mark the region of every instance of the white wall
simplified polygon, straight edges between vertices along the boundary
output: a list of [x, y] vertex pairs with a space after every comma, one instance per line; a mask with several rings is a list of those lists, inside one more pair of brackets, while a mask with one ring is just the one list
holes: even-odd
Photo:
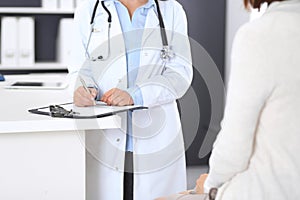
[[225, 53], [225, 81], [227, 84], [228, 77], [230, 70], [230, 54], [231, 56], [232, 43], [235, 35], [240, 26], [249, 21], [250, 17], [250, 12], [245, 9], [244, 7], [243, 0], [227, 0], [226, 3], [227, 3], [226, 8], [226, 32]]

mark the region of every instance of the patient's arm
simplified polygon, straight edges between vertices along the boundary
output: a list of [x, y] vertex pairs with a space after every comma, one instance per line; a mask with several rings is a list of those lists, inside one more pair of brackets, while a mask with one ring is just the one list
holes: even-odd
[[[197, 179], [196, 184], [196, 185], [195, 189], [191, 190], [184, 191], [179, 194], [203, 194], [204, 192], [204, 183], [208, 175], [209, 174], [203, 174]], [[154, 200], [172, 200], [176, 199], [181, 196], [178, 194], [174, 194], [174, 195], [167, 197], [161, 197]]]
[[250, 25], [240, 29], [236, 36], [232, 52], [232, 64], [228, 86], [225, 111], [221, 130], [215, 142], [209, 162], [210, 168], [208, 177], [204, 183], [206, 193], [212, 188], [218, 188], [238, 174], [248, 169], [249, 163], [254, 150], [256, 132], [260, 120], [260, 116], [268, 100], [271, 95], [276, 84], [274, 79], [275, 75], [273, 74], [274, 70], [272, 65], [269, 65], [269, 60], [263, 57], [267, 51], [263, 45], [254, 41], [262, 36], [256, 35], [257, 31], [252, 29]]

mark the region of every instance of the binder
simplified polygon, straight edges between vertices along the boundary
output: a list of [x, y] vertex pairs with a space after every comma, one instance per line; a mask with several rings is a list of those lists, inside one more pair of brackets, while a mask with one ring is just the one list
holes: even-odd
[[1, 21], [2, 22], [1, 39], [1, 62], [2, 66], [17, 66], [18, 64], [18, 54], [17, 49], [18, 51], [18, 21], [16, 17], [3, 17]]
[[72, 47], [72, 43], [73, 41], [72, 37], [74, 32], [72, 31], [74, 30], [73, 25], [73, 19], [69, 18], [65, 18], [60, 20], [58, 31], [57, 48], [57, 58], [58, 62], [62, 64], [67, 66], [68, 63], [70, 63]]
[[58, 8], [58, 0], [42, 0], [42, 7], [47, 10], [54, 10]]
[[75, 7], [77, 8], [81, 3], [85, 1], [86, 0], [75, 0]]
[[75, 6], [74, 4], [75, 4], [74, 0], [59, 0], [59, 8], [62, 10], [66, 10], [71, 11], [69, 10], [74, 10]]
[[32, 17], [22, 17], [20, 18], [19, 19], [19, 35], [18, 33], [19, 40], [18, 38], [19, 44], [19, 49], [18, 53], [19, 59], [19, 65], [24, 66], [31, 66], [34, 64], [35, 60], [35, 51], [34, 42], [35, 38], [34, 33], [34, 18]]
[[55, 105], [51, 105], [39, 108], [32, 109], [28, 110], [29, 113], [49, 116], [57, 118], [62, 118], [83, 119], [89, 119], [100, 118], [109, 116], [124, 112], [137, 110], [148, 109], [147, 107], [139, 106], [141, 105], [127, 106], [107, 106], [102, 104], [88, 107], [77, 107], [72, 103], [64, 103], [66, 104]]

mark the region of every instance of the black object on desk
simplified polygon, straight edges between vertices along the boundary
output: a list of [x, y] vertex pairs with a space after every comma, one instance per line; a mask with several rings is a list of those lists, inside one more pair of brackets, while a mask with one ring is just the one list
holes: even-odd
[[5, 79], [3, 75], [1, 73], [0, 75], [0, 81], [5, 81]]
[[43, 85], [43, 83], [41, 82], [14, 82], [16, 83], [12, 84], [12, 86], [27, 86], [38, 87], [42, 87]]

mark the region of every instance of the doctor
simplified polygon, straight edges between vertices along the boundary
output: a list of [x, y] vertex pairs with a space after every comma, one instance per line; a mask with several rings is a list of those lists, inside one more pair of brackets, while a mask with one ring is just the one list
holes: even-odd
[[[110, 105], [121, 106], [137, 104], [148, 107], [148, 109], [126, 113], [122, 115], [122, 128], [102, 131], [98, 130], [92, 131], [86, 134], [87, 156], [87, 199], [108, 200], [132, 199], [139, 200], [151, 200], [167, 194], [179, 192], [186, 189], [185, 151], [182, 134], [180, 119], [176, 100], [184, 95], [190, 85], [192, 78], [192, 68], [189, 41], [187, 35], [187, 22], [185, 13], [181, 5], [175, 0], [160, 1], [154, 0], [107, 0], [98, 2], [97, 0], [87, 0], [78, 7], [75, 14], [74, 48], [72, 54], [73, 58], [69, 68], [69, 78], [75, 105], [80, 106], [93, 106], [95, 98], [103, 101]], [[77, 77], [83, 78], [89, 88], [89, 93], [82, 86]]]

